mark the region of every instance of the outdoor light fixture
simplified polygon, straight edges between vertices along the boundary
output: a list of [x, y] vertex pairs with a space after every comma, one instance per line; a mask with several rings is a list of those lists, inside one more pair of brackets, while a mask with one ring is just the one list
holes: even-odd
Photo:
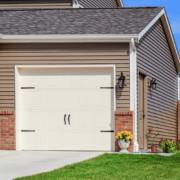
[[152, 78], [152, 80], [149, 80], [149, 87], [155, 90], [156, 90], [156, 84], [157, 86], [156, 79]]
[[123, 88], [124, 86], [125, 80], [125, 76], [123, 76], [123, 72], [121, 72], [121, 75], [119, 79], [118, 80], [119, 88]]

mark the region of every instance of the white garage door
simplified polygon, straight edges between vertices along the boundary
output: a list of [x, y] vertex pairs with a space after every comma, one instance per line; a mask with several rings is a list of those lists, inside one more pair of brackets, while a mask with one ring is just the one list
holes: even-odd
[[114, 130], [114, 111], [113, 107], [114, 101], [114, 89], [101, 89], [100, 87], [113, 87], [113, 68], [51, 68], [19, 69], [20, 77], [20, 126], [21, 131], [20, 136], [20, 144], [22, 150], [79, 150], [114, 151], [115, 147], [114, 142], [114, 132], [105, 132]]

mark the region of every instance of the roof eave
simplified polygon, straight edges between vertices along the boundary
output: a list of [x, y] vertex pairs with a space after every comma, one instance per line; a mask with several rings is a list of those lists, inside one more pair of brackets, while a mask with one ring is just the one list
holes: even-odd
[[74, 42], [81, 43], [86, 42], [84, 43], [93, 42], [131, 42], [132, 37], [135, 41], [136, 42], [138, 42], [138, 35], [136, 34], [93, 34], [84, 34], [80, 35], [74, 34], [75, 35], [70, 34], [52, 35], [2, 35], [1, 33], [0, 38], [0, 43], [31, 43], [52, 42], [63, 43]]

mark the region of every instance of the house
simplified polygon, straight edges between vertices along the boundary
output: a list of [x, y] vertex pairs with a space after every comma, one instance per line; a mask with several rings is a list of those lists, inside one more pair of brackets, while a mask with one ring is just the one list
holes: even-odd
[[[135, 7], [129, 8], [123, 7], [122, 1], [110, 0], [90, 1], [86, 0], [72, 1], [42, 1], [10, 1], [0, 1], [0, 106], [1, 150], [85, 150], [98, 151], [118, 151], [117, 142], [115, 142], [115, 133], [124, 130], [130, 131], [135, 135], [129, 150], [136, 152], [147, 149], [150, 145], [145, 137], [148, 127], [153, 127], [160, 135], [154, 144], [158, 144], [160, 138], [178, 139], [178, 120], [177, 113], [178, 91], [178, 73], [180, 72], [179, 55], [165, 9], [161, 7]], [[120, 84], [120, 78], [125, 78], [124, 82]]]

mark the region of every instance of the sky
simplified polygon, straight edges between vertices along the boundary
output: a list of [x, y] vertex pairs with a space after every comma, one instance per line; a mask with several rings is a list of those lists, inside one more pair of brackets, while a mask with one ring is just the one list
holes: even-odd
[[180, 55], [180, 0], [123, 0], [124, 6], [125, 7], [131, 7], [148, 6], [154, 6], [165, 7], [167, 13], [171, 26], [174, 36], [177, 46]]

